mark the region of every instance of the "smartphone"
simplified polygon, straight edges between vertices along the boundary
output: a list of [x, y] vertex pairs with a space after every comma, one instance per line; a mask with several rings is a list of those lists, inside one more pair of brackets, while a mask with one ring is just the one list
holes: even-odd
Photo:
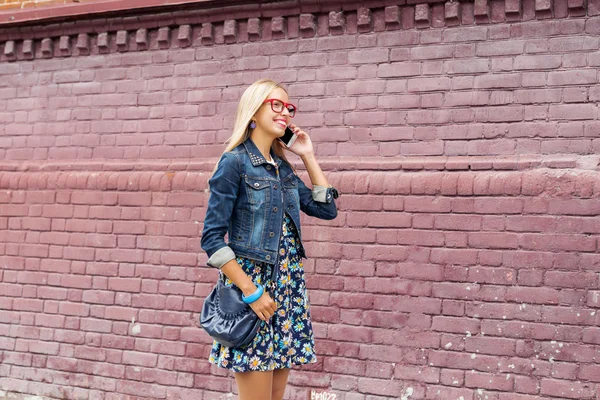
[[292, 130], [292, 129], [288, 127], [287, 126], [284, 134], [279, 140], [284, 143], [285, 146], [289, 148], [293, 145], [296, 140], [297, 136]]

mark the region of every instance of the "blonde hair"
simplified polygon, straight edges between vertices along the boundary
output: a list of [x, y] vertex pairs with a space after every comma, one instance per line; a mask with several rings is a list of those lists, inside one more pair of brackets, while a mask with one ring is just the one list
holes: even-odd
[[[238, 104], [232, 135], [224, 142], [227, 144], [223, 154], [230, 151], [245, 141], [250, 137], [251, 129], [249, 126], [252, 118], [263, 104], [263, 103], [274, 89], [280, 88], [287, 93], [286, 88], [271, 79], [263, 78], [252, 83], [243, 93]], [[284, 149], [278, 140], [273, 140], [271, 148], [275, 154], [289, 164], [295, 172], [295, 168], [287, 159], [284, 153]], [[218, 160], [211, 174], [211, 177], [216, 170], [218, 164]]]

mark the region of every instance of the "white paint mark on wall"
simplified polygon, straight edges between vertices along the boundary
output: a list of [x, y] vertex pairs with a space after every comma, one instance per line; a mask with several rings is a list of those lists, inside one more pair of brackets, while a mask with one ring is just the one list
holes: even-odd
[[411, 395], [412, 397], [412, 395], [414, 391], [412, 387], [408, 387], [404, 393], [402, 394], [401, 399], [402, 400], [408, 400]]
[[132, 321], [131, 322], [133, 325], [131, 329], [132, 334], [135, 335], [139, 334], [141, 331], [141, 327], [139, 323], [137, 324], [135, 324], [135, 317], [132, 317]]

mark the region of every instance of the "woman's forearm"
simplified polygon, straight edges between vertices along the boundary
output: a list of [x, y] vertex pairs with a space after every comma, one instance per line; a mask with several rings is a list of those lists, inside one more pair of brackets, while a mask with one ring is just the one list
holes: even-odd
[[301, 156], [302, 161], [303, 161], [309, 175], [311, 181], [313, 185], [325, 186], [329, 186], [327, 179], [324, 174], [317, 161], [316, 157], [314, 153], [311, 153]]
[[236, 260], [237, 259], [232, 259], [223, 265], [221, 270], [237, 287], [241, 289], [244, 295], [248, 296], [255, 292], [257, 288], [256, 286], [247, 274], [243, 270]]

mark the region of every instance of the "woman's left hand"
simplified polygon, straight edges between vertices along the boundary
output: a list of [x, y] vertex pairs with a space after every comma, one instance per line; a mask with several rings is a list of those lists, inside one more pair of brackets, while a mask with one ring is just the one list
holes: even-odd
[[311, 140], [308, 134], [297, 126], [293, 124], [290, 124], [289, 127], [295, 132], [297, 136], [296, 140], [293, 145], [289, 148], [283, 145], [283, 147], [296, 154], [302, 156], [314, 153], [313, 145]]

